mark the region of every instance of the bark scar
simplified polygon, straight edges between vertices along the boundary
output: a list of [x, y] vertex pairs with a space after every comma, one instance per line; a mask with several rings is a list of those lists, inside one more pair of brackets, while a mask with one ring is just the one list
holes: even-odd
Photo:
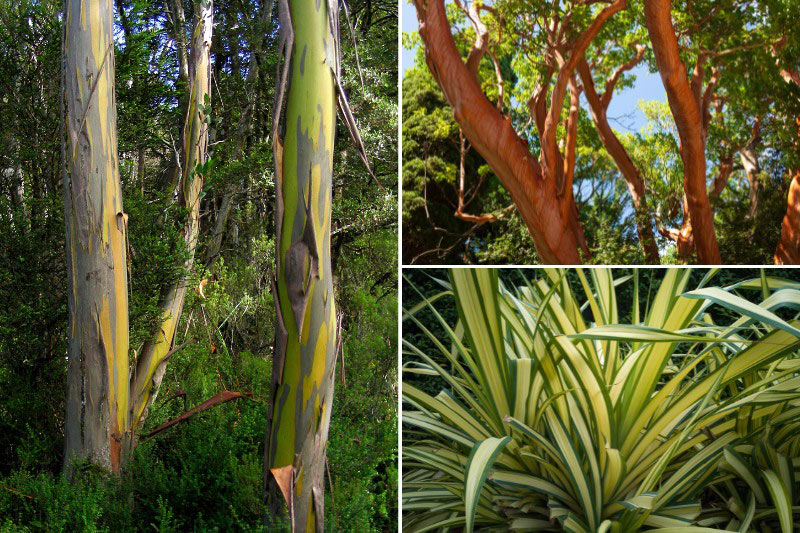
[[311, 195], [309, 190], [307, 206], [305, 206], [306, 216], [304, 230], [301, 239], [291, 245], [286, 254], [286, 279], [288, 292], [297, 329], [298, 337], [302, 335], [304, 317], [308, 302], [312, 280], [319, 279], [319, 265], [316, 236], [314, 228], [313, 213], [311, 207]]

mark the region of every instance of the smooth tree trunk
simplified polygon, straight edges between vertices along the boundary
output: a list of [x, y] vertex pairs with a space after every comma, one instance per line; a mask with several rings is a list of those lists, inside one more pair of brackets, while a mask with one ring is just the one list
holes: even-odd
[[63, 70], [64, 139], [63, 148], [63, 190], [65, 206], [69, 325], [68, 330], [69, 348], [68, 357], [64, 468], [69, 477], [73, 474], [73, 460], [84, 459], [117, 474], [123, 459], [123, 442], [128, 426], [129, 393], [128, 370], [128, 316], [126, 242], [126, 217], [123, 211], [118, 165], [116, 119], [114, 88], [113, 7], [111, 0], [66, 0], [64, 17]]
[[715, 235], [713, 214], [708, 198], [706, 182], [705, 132], [701, 105], [688, 80], [686, 68], [680, 56], [680, 49], [671, 18], [671, 0], [645, 0], [645, 20], [658, 69], [664, 85], [680, 139], [680, 149], [684, 170], [684, 189], [690, 217], [694, 241], [700, 264], [721, 264], [721, 259]]
[[[324, 503], [324, 470], [327, 438], [333, 397], [335, 358], [338, 335], [330, 255], [330, 234], [332, 195], [332, 171], [336, 109], [335, 76], [338, 72], [338, 24], [337, 3], [311, 0], [290, 0], [279, 3], [281, 31], [286, 46], [283, 71], [278, 83], [278, 100], [273, 131], [273, 144], [276, 172], [276, 276], [273, 287], [277, 314], [270, 403], [267, 420], [265, 454], [265, 493], [271, 513], [280, 515], [281, 499], [286, 502], [293, 531], [323, 531]], [[281, 119], [284, 86], [286, 107]]]
[[204, 180], [198, 167], [208, 160], [208, 111], [207, 106], [210, 101], [210, 51], [213, 21], [213, 4], [211, 0], [202, 0], [195, 7], [195, 22], [189, 61], [187, 113], [183, 133], [183, 160], [180, 184], [180, 201], [189, 213], [183, 231], [188, 254], [183, 266], [185, 271], [184, 276], [169, 288], [162, 302], [162, 312], [160, 330], [143, 347], [137, 361], [131, 384], [133, 395], [131, 407], [131, 426], [134, 434], [141, 426], [147, 414], [147, 410], [156, 397], [166, 369], [166, 364], [175, 340], [176, 331], [183, 307], [189, 275], [193, 267], [199, 229], [199, 202]]
[[795, 265], [800, 264], [800, 170], [796, 170], [790, 185], [787, 203], [787, 210], [782, 222], [781, 233], [781, 237], [776, 249], [774, 256], [774, 261], [776, 265]]
[[[782, 223], [781, 238], [776, 248], [774, 259], [775, 264], [800, 264], [800, 169], [794, 169], [787, 202], [787, 209]], [[788, 70], [781, 68], [780, 74], [787, 83], [793, 83], [800, 89], [800, 70]], [[795, 140], [795, 148], [800, 149], [800, 114], [795, 121], [797, 128]]]
[[[569, 219], [573, 214], [570, 209], [565, 209], [556, 175], [563, 171], [563, 162], [550, 161], [552, 176], [547, 176], [524, 140], [515, 131], [509, 117], [503, 115], [485, 96], [478, 81], [463, 61], [453, 39], [443, 0], [415, 0], [420, 35], [425, 43], [426, 62], [433, 76], [442, 90], [462, 130], [472, 145], [488, 163], [508, 191], [529, 231], [537, 251], [543, 262], [553, 264], [578, 264], [582, 261], [578, 251], [579, 240]], [[561, 90], [562, 102], [566, 91], [566, 79]], [[559, 159], [555, 153], [551, 159]]]

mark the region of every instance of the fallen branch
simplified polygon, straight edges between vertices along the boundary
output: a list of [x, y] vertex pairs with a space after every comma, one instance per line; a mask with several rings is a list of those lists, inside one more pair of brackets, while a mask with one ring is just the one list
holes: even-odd
[[144, 440], [152, 437], [172, 426], [188, 419], [194, 415], [201, 412], [216, 406], [238, 398], [249, 397], [253, 394], [249, 392], [245, 393], [234, 391], [226, 391], [218, 393], [201, 404], [177, 417], [160, 425], [145, 435]]
[[8, 486], [0, 483], [0, 487], [2, 487], [14, 493], [27, 498], [30, 499], [34, 499], [34, 497], [30, 495], [24, 493], [18, 490]]

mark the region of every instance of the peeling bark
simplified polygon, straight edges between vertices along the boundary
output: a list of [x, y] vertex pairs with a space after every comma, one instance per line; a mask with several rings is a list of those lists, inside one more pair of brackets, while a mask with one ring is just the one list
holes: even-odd
[[689, 84], [686, 68], [681, 59], [679, 47], [671, 17], [671, 0], [645, 0], [645, 19], [657, 66], [664, 85], [680, 139], [680, 149], [684, 170], [684, 189], [699, 261], [703, 264], [721, 264], [721, 259], [715, 235], [713, 215], [709, 202], [706, 185], [705, 135], [702, 101], [703, 96], [699, 89], [702, 79], [702, 62], [698, 59], [698, 71], [694, 79], [700, 82]]
[[[449, 22], [446, 17], [443, 0], [415, 0], [421, 38], [425, 42], [426, 60], [431, 73], [441, 88], [462, 130], [472, 145], [488, 163], [510, 194], [533, 239], [536, 250], [544, 263], [577, 264], [581, 261], [574, 221], [570, 220], [573, 215], [565, 216], [564, 204], [558, 194], [558, 183], [553, 176], [543, 174], [542, 168], [531, 153], [526, 142], [521, 139], [512, 126], [510, 119], [502, 114], [484, 95], [477, 80], [471, 73], [461, 58], [453, 41]], [[564, 91], [558, 103], [559, 114], [563, 104]], [[563, 166], [557, 172], [563, 173]]]
[[776, 265], [793, 265], [800, 264], [800, 170], [796, 170], [791, 181], [787, 203], [787, 211], [782, 223], [781, 232], [781, 237], [776, 249], [774, 257], [774, 261]]
[[713, 200], [717, 200], [727, 185], [728, 181], [733, 170], [732, 156], [726, 156], [721, 159], [717, 175], [714, 179], [713, 184], [709, 192], [709, 198]]
[[[774, 256], [774, 260], [775, 264], [784, 265], [791, 265], [800, 264], [800, 169], [795, 169], [793, 178], [790, 184], [789, 192], [787, 202], [787, 210], [782, 222], [781, 237], [776, 249]], [[798, 141], [795, 145], [800, 145], [800, 115], [796, 119], [796, 124], [798, 128]]]
[[271, 513], [280, 513], [281, 501], [286, 502], [293, 531], [323, 531], [324, 507], [324, 464], [333, 393], [337, 338], [336, 315], [330, 254], [333, 155], [337, 98], [335, 77], [338, 73], [338, 3], [303, 0], [283, 0], [279, 5], [282, 51], [285, 61], [278, 83], [273, 132], [273, 146], [276, 169], [276, 275], [272, 286], [277, 314], [271, 389], [266, 432], [264, 493]]
[[187, 411], [179, 416], [168, 421], [160, 425], [147, 433], [146, 438], [150, 438], [158, 434], [171, 427], [189, 419], [194, 415], [214, 407], [238, 398], [249, 397], [252, 393], [244, 393], [236, 391], [227, 391], [227, 390], [216, 394], [199, 405]]
[[64, 468], [67, 475], [72, 476], [74, 459], [83, 459], [118, 474], [123, 458], [122, 442], [128, 426], [128, 351], [129, 347], [126, 252], [126, 228], [118, 168], [112, 25], [113, 5], [110, 0], [83, 1], [69, 0], [65, 3], [62, 83], [64, 111], [63, 188], [65, 207], [69, 329]]

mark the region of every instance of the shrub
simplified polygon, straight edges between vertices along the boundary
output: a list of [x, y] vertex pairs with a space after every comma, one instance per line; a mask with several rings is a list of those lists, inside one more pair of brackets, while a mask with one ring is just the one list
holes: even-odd
[[[641, 309], [638, 272], [615, 279], [610, 270], [575, 271], [580, 289], [568, 282], [567, 271], [543, 270], [541, 276], [514, 286], [501, 282], [495, 269], [453, 269], [441, 297], [454, 296], [459, 321], [449, 325], [428, 298], [419, 306], [407, 310], [404, 319], [426, 333], [437, 354], [425, 352], [404, 339], [405, 374], [438, 375], [445, 387], [434, 396], [405, 380], [403, 504], [407, 529], [421, 531], [463, 526], [470, 532], [476, 525], [524, 531], [629, 532], [643, 529], [699, 531], [698, 525], [746, 531], [753, 527], [791, 530], [799, 494], [793, 468], [800, 465], [800, 434], [796, 418], [800, 411], [800, 320], [785, 321], [779, 316], [800, 305], [800, 283], [763, 276], [721, 288], [707, 287], [717, 272], [709, 271], [695, 290], [687, 291], [690, 270], [669, 269], [653, 297]], [[623, 283], [633, 283], [633, 306], [630, 323], [620, 324], [615, 291]], [[416, 316], [425, 307], [445, 333], [438, 338]], [[739, 294], [762, 295], [757, 305]], [[715, 317], [730, 317], [734, 319], [717, 323]]]

